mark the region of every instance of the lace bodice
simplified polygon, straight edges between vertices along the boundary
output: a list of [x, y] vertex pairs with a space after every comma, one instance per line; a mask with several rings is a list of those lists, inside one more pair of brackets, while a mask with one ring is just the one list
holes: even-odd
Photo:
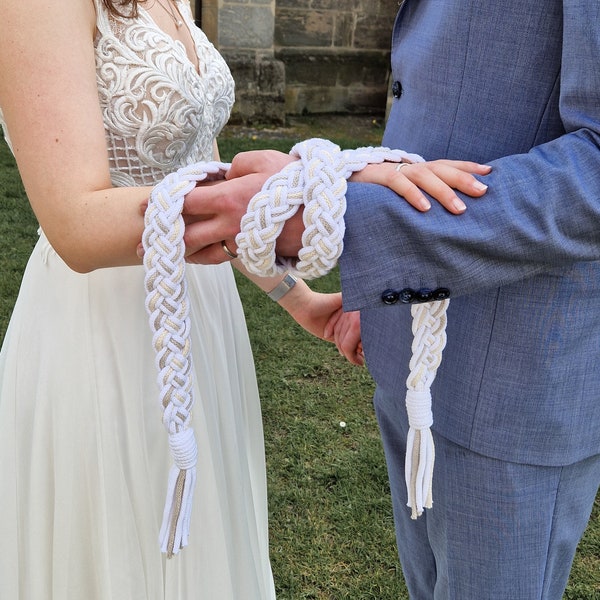
[[96, 0], [98, 19], [98, 33], [95, 40], [98, 89], [105, 126], [112, 182], [115, 186], [136, 185], [152, 185], [169, 173], [184, 165], [213, 158], [213, 140], [227, 122], [234, 98], [234, 83], [226, 63], [201, 30], [195, 26], [189, 5], [185, 0], [178, 0], [178, 5], [195, 43], [200, 73], [188, 58], [183, 44], [162, 32], [141, 5], [137, 19], [118, 19], [109, 15], [101, 2]]
[[[98, 93], [104, 121], [112, 184], [117, 186], [154, 185], [166, 175], [185, 165], [213, 158], [213, 141], [227, 121], [234, 101], [234, 82], [225, 61], [193, 21], [190, 7], [186, 0], [175, 0], [195, 43], [200, 72], [189, 59], [182, 43], [174, 40], [159, 28], [141, 5], [137, 19], [115, 18], [109, 14], [100, 0], [95, 0], [97, 15], [97, 34], [95, 40]], [[0, 109], [0, 121], [7, 143], [11, 144]]]

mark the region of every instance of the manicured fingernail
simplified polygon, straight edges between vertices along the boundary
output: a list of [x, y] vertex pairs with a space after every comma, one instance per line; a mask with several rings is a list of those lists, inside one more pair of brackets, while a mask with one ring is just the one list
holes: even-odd
[[488, 189], [488, 186], [477, 180], [473, 183], [473, 185], [474, 189], [478, 191], [484, 191]]
[[420, 200], [420, 209], [424, 211], [426, 211], [430, 209], [431, 208], [431, 204], [429, 200], [426, 197], [422, 196]]
[[464, 202], [458, 198], [455, 198], [452, 203], [454, 208], [458, 211], [461, 212], [465, 211], [467, 207], [466, 206]]

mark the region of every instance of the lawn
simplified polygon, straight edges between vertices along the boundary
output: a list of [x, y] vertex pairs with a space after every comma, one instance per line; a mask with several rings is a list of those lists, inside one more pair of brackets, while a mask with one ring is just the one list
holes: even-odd
[[[371, 402], [373, 384], [365, 369], [353, 367], [342, 359], [333, 346], [307, 335], [275, 304], [243, 278], [238, 278], [240, 293], [244, 301], [263, 405], [268, 473], [272, 562], [279, 600], [401, 600], [407, 598], [395, 549], [390, 499], [385, 464]], [[0, 147], [0, 341], [4, 335], [25, 263], [35, 240], [37, 225], [29, 208], [12, 157], [3, 141]], [[306, 120], [297, 121], [293, 127], [277, 130], [226, 129], [220, 145], [223, 159], [229, 161], [234, 151], [270, 146], [287, 151], [295, 141], [314, 135], [329, 137], [345, 147], [377, 143], [381, 135], [380, 121], [367, 119], [361, 128], [343, 127], [344, 120]], [[600, 600], [600, 500], [596, 501], [594, 514], [578, 552], [565, 600]], [[340, 289], [336, 272], [310, 284], [321, 292]]]

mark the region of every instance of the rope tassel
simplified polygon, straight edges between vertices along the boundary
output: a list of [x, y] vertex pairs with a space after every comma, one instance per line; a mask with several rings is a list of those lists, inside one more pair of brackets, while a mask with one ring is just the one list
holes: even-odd
[[171, 450], [175, 463], [171, 468], [169, 475], [167, 492], [162, 524], [159, 536], [161, 551], [171, 557], [188, 544], [192, 505], [196, 476], [197, 446], [192, 428], [191, 427], [179, 433], [170, 435], [169, 439]]
[[413, 337], [409, 376], [407, 380], [406, 406], [408, 415], [409, 425], [405, 462], [405, 478], [408, 500], [407, 504], [411, 509], [411, 518], [415, 519], [422, 514], [425, 508], [432, 508], [432, 484], [435, 455], [435, 451], [431, 427], [433, 423], [432, 404], [430, 388], [442, 359], [442, 352], [446, 342], [446, 312], [449, 300], [413, 305], [411, 309], [413, 319], [412, 326]]

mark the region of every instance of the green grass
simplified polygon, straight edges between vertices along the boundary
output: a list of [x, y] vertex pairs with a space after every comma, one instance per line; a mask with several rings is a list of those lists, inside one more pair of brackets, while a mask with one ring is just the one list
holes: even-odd
[[[313, 338], [298, 327], [281, 309], [245, 279], [238, 277], [239, 289], [244, 302], [263, 403], [269, 491], [271, 554], [279, 600], [401, 600], [407, 598], [396, 554], [387, 474], [371, 401], [373, 385], [367, 371], [345, 363], [333, 346]], [[4, 334], [27, 257], [35, 241], [37, 226], [28, 205], [12, 158], [4, 143], [0, 145], [0, 341]], [[344, 128], [329, 129], [316, 122], [304, 122], [293, 129], [277, 132], [262, 130], [239, 132], [226, 131], [220, 144], [223, 159], [228, 161], [236, 150], [251, 150], [265, 145], [287, 151], [294, 142], [314, 134], [332, 139], [344, 147], [378, 143], [382, 131], [376, 122], [355, 138]], [[590, 524], [580, 545], [565, 600], [600, 600], [600, 498], [599, 494]], [[321, 292], [340, 289], [336, 272], [310, 284]]]
[[2, 340], [6, 329], [22, 277], [23, 270], [36, 238], [37, 224], [26, 198], [20, 178], [12, 156], [3, 139], [0, 143], [0, 340]]

